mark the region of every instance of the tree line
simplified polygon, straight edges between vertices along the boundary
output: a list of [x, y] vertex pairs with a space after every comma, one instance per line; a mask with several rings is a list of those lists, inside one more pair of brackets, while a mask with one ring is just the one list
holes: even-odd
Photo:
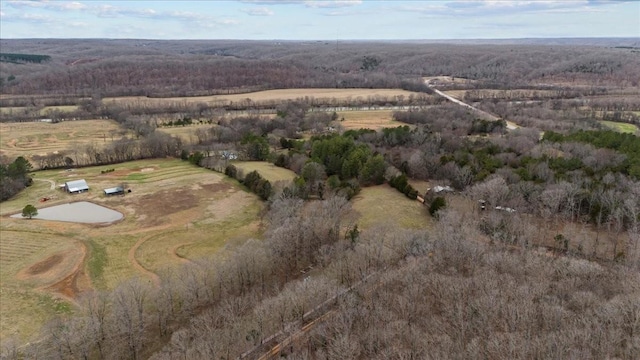
[[0, 157], [0, 202], [10, 198], [32, 184], [33, 181], [30, 175], [32, 169], [32, 165], [28, 160], [21, 156], [17, 157], [15, 160], [11, 161], [5, 156]]

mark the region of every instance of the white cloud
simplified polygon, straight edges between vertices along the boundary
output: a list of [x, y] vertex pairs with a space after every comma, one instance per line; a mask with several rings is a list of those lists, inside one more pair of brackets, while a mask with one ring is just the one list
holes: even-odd
[[242, 9], [241, 11], [249, 15], [254, 16], [270, 16], [274, 15], [274, 12], [270, 9], [266, 7], [254, 7], [256, 8]]
[[362, 0], [328, 0], [324, 1], [316, 0], [310, 0], [305, 2], [306, 7], [319, 8], [340, 8], [345, 7], [356, 6], [362, 4]]
[[245, 3], [252, 4], [275, 5], [286, 5], [299, 4], [304, 5], [309, 8], [338, 8], [345, 7], [354, 6], [362, 4], [362, 0], [240, 0], [240, 2]]
[[31, 0], [11, 0], [6, 2], [7, 5], [14, 8], [25, 8], [25, 7], [46, 9], [51, 10], [81, 10], [87, 8], [88, 6], [80, 2], [74, 1], [63, 1]]

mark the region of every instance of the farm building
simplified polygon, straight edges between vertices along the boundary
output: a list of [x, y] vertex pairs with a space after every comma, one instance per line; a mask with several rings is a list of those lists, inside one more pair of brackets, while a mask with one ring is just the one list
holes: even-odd
[[64, 187], [65, 191], [66, 191], [70, 193], [79, 193], [84, 192], [89, 190], [89, 187], [87, 183], [84, 179], [80, 179], [80, 180], [69, 181], [65, 183]]
[[113, 195], [119, 195], [124, 194], [124, 188], [120, 186], [118, 186], [116, 187], [104, 189], [104, 194], [108, 196]]
[[446, 197], [448, 193], [449, 194], [453, 193], [454, 189], [449, 186], [435, 186], [431, 188], [428, 188], [426, 192], [423, 197], [424, 203], [424, 204], [428, 204], [432, 201], [437, 197]]

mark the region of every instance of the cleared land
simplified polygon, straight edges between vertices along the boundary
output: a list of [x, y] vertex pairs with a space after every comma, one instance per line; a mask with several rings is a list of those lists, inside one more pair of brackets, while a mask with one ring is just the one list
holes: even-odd
[[245, 175], [252, 171], [256, 171], [262, 175], [266, 179], [273, 183], [280, 181], [290, 182], [297, 176], [293, 171], [273, 165], [272, 163], [257, 161], [246, 161], [244, 162], [235, 162], [231, 163], [239, 170], [242, 170]]
[[359, 216], [357, 222], [359, 227], [363, 229], [369, 229], [377, 226], [392, 225], [397, 225], [403, 228], [416, 229], [431, 228], [434, 224], [433, 220], [429, 215], [426, 208], [416, 200], [409, 199], [401, 193], [387, 185], [380, 185], [371, 187], [363, 188], [360, 193], [353, 199], [353, 208]]
[[[68, 112], [72, 112], [78, 110], [78, 105], [62, 105], [58, 106], [46, 106], [36, 111], [41, 116], [46, 116], [54, 112], [62, 112], [60, 113]], [[31, 113], [36, 110], [34, 108], [24, 107], [0, 107], [0, 114], [10, 116], [13, 114], [18, 115], [22, 115]]]
[[625, 123], [610, 121], [601, 121], [601, 123], [614, 130], [618, 131], [618, 132], [634, 134], [638, 133], [640, 130], [637, 126], [633, 124]]
[[195, 125], [183, 126], [161, 127], [156, 130], [174, 136], [179, 137], [183, 141], [188, 143], [193, 144], [197, 143], [197, 139], [196, 132], [199, 129], [209, 129], [214, 126], [210, 124], [197, 124]]
[[320, 99], [352, 100], [374, 98], [388, 98], [398, 96], [402, 96], [406, 97], [419, 94], [414, 92], [398, 89], [342, 89], [320, 88], [310, 88], [308, 89], [288, 89], [270, 90], [250, 93], [227, 95], [219, 95], [191, 97], [150, 98], [142, 96], [103, 98], [103, 103], [107, 104], [114, 103], [160, 104], [169, 102], [192, 103], [203, 103], [225, 105], [232, 103], [230, 102], [249, 104], [252, 102], [256, 103], [274, 101], [280, 101], [293, 100], [301, 98]]
[[346, 130], [368, 129], [377, 130], [384, 128], [389, 128], [407, 125], [403, 123], [393, 120], [393, 111], [389, 110], [373, 110], [369, 111], [352, 111], [338, 112], [338, 123]]
[[11, 123], [0, 123], [0, 153], [13, 158], [20, 156], [30, 157], [34, 155], [44, 155], [56, 152], [71, 150], [93, 142], [98, 146], [102, 146], [120, 138], [128, 132], [122, 130], [116, 122], [109, 120], [83, 120], [79, 121], [68, 121], [57, 123], [31, 122]]
[[[238, 183], [220, 174], [174, 159], [154, 159], [107, 166], [82, 168], [73, 171], [49, 170], [35, 173], [35, 178], [51, 180], [58, 184], [80, 178], [86, 179], [91, 189], [88, 193], [72, 195], [63, 192], [57, 188], [51, 189], [49, 181], [38, 181], [14, 198], [2, 203], [0, 223], [0, 315], [2, 322], [0, 338], [15, 335], [28, 339], [41, 324], [57, 312], [72, 311], [71, 299], [90, 288], [111, 289], [124, 279], [139, 275], [154, 278], [154, 273], [165, 267], [215, 253], [222, 247], [239, 243], [250, 237], [259, 236], [259, 215], [264, 204], [255, 196], [243, 190]], [[123, 220], [108, 226], [40, 220], [12, 219], [9, 215], [19, 213], [25, 204], [32, 204], [39, 208], [73, 201], [90, 201], [126, 214]], [[104, 196], [102, 189], [124, 183], [133, 191], [123, 196]], [[101, 174], [102, 170], [116, 168], [113, 172]], [[19, 316], [20, 322], [4, 320]], [[38, 200], [44, 197], [53, 198], [43, 203]]]
[[71, 306], [66, 302], [44, 290], [47, 285], [58, 282], [78, 263], [82, 261], [76, 240], [65, 236], [49, 232], [45, 229], [35, 233], [23, 230], [14, 231], [6, 229], [6, 225], [3, 220], [0, 242], [0, 340], [10, 335], [19, 336], [28, 336], [36, 332], [45, 320], [57, 313], [65, 313], [71, 311]]

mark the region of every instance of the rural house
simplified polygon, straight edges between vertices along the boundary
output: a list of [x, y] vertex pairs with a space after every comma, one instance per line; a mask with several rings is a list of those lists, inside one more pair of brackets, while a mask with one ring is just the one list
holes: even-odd
[[79, 179], [81, 180], [77, 180], [65, 182], [64, 189], [69, 193], [79, 193], [84, 192], [89, 190], [89, 187], [87, 183], [84, 179]]

